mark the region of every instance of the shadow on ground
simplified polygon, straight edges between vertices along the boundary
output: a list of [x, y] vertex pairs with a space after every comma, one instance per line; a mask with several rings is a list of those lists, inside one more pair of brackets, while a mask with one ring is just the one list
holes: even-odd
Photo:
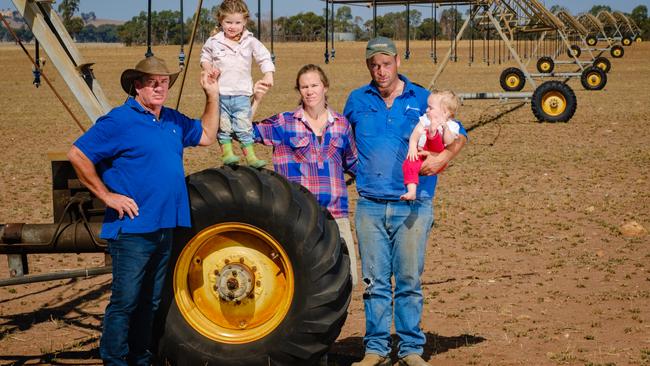
[[[423, 359], [428, 360], [439, 354], [444, 353], [452, 349], [471, 346], [487, 340], [480, 336], [463, 334], [463, 335], [447, 337], [439, 335], [435, 333], [427, 332], [426, 334], [427, 342], [424, 348]], [[352, 363], [358, 361], [363, 358], [364, 350], [362, 337], [348, 337], [337, 341], [333, 346], [328, 356], [328, 366], [348, 366]], [[391, 359], [397, 362], [397, 351], [395, 348], [391, 353]], [[393, 345], [397, 345], [398, 341], [397, 337], [393, 334]]]

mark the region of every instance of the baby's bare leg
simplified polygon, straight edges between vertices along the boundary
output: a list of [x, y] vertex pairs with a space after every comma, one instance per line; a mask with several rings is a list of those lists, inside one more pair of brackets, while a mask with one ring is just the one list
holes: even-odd
[[416, 198], [417, 184], [413, 183], [406, 184], [407, 188], [407, 192], [399, 197], [402, 200], [415, 200]]

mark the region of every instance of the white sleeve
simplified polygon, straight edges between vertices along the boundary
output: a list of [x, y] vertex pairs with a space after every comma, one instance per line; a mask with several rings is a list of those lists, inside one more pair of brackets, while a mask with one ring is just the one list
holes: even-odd
[[428, 128], [431, 124], [431, 122], [426, 114], [423, 114], [419, 119], [419, 123], [422, 124], [423, 127]]
[[449, 129], [454, 135], [458, 135], [460, 132], [460, 126], [456, 121], [452, 120], [449, 120], [446, 122]]

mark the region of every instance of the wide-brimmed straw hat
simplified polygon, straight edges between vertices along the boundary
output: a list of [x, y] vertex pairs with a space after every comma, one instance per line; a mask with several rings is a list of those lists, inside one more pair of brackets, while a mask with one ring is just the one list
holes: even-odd
[[137, 63], [134, 69], [128, 69], [123, 72], [121, 76], [121, 85], [124, 91], [131, 96], [135, 96], [136, 92], [133, 83], [137, 79], [145, 75], [161, 75], [170, 77], [169, 88], [173, 85], [181, 71], [174, 72], [170, 72], [163, 60], [154, 56], [149, 56]]

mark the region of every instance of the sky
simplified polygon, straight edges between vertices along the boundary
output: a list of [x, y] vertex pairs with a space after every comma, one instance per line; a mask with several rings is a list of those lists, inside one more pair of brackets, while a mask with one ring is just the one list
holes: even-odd
[[[148, 0], [80, 0], [80, 12], [87, 12], [94, 11], [98, 18], [118, 20], [128, 20], [142, 11], [147, 11]], [[615, 10], [629, 12], [638, 5], [644, 5], [650, 8], [650, 0], [541, 0], [548, 7], [558, 4], [568, 8], [572, 15], [587, 11], [594, 5], [609, 5]], [[290, 15], [308, 11], [320, 12], [324, 5], [324, 1], [314, 0], [274, 0], [274, 17]], [[152, 7], [154, 11], [180, 9], [180, 0], [152, 0]], [[372, 10], [366, 7], [358, 6], [351, 6], [353, 15], [368, 19], [372, 18]], [[184, 11], [187, 19], [194, 13], [199, 0], [184, 0]], [[389, 6], [378, 8], [378, 14], [405, 10], [405, 6]], [[262, 18], [269, 18], [271, 0], [261, 0], [262, 6]], [[253, 16], [257, 13], [258, 0], [246, 0]], [[412, 5], [412, 8], [418, 10], [423, 13], [423, 17], [427, 17], [430, 13], [430, 6], [426, 5], [424, 7]], [[15, 9], [11, 0], [0, 0], [0, 9]], [[210, 8], [220, 3], [220, 0], [203, 0], [203, 7]]]

